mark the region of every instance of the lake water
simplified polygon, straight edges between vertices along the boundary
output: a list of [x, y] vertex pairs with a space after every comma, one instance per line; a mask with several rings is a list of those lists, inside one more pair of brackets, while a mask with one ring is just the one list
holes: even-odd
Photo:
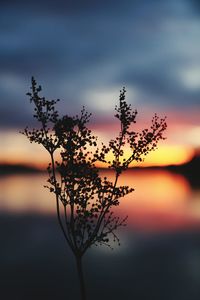
[[[192, 188], [183, 176], [160, 170], [128, 170], [120, 179], [120, 184], [128, 185], [135, 188], [134, 192], [121, 200], [121, 204], [115, 211], [121, 216], [128, 216], [128, 228], [122, 228], [119, 234], [121, 243], [120, 247], [116, 246], [113, 251], [104, 247], [95, 247], [87, 253], [84, 259], [84, 266], [88, 295], [88, 300], [107, 300], [136, 299], [145, 300], [149, 299], [160, 300], [196, 300], [200, 298], [200, 190]], [[1, 271], [0, 276], [0, 298], [8, 300], [39, 300], [72, 299], [79, 300], [79, 294], [77, 274], [73, 257], [68, 248], [58, 225], [55, 214], [55, 200], [48, 190], [43, 188], [47, 178], [45, 174], [0, 176], [0, 235], [1, 239], [0, 256]], [[101, 175], [112, 179], [112, 173], [108, 171], [101, 171]]]
[[[174, 229], [182, 227], [200, 226], [200, 189], [192, 189], [184, 176], [163, 170], [129, 170], [120, 177], [119, 184], [133, 187], [136, 191], [121, 199], [120, 205], [117, 209], [117, 213], [122, 216], [128, 215], [128, 226], [140, 230], [149, 231]], [[46, 185], [47, 174], [28, 174], [24, 175], [12, 175], [0, 177], [0, 212], [25, 213], [55, 214], [55, 202], [54, 195], [42, 186]], [[113, 176], [111, 171], [105, 170], [100, 172], [102, 176], [107, 176], [111, 181]]]

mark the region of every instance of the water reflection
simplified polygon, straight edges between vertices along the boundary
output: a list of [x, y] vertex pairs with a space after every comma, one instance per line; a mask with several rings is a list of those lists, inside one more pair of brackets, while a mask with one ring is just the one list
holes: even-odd
[[[121, 176], [119, 184], [124, 184], [129, 186], [135, 188], [135, 191], [122, 199], [120, 206], [116, 211], [121, 215], [128, 215], [129, 219], [128, 223], [129, 227], [133, 227], [142, 230], [158, 230], [171, 229], [184, 226], [196, 226], [200, 224], [200, 190], [192, 190], [186, 179], [181, 175], [171, 173], [167, 171], [149, 170], [129, 170]], [[1, 212], [6, 212], [23, 213], [32, 212], [50, 214], [55, 212], [55, 200], [53, 196], [48, 190], [43, 187], [46, 183], [46, 174], [26, 175], [4, 176], [0, 178], [0, 208]], [[101, 171], [101, 176], [106, 176], [112, 180], [113, 174], [110, 170], [105, 170]]]
[[[200, 291], [200, 230], [187, 230], [193, 226], [200, 225], [200, 191], [192, 189], [184, 177], [163, 171], [130, 170], [120, 178], [120, 184], [126, 184], [134, 187], [135, 191], [121, 201], [121, 205], [116, 209], [120, 215], [129, 215], [129, 230], [123, 228], [119, 234], [121, 243], [120, 247], [116, 246], [114, 251], [103, 247], [93, 248], [84, 259], [84, 263], [89, 299], [101, 300], [116, 299], [137, 299], [144, 300], [149, 299], [160, 300], [169, 299], [194, 300], [199, 299]], [[46, 182], [46, 175], [24, 175], [0, 177], [0, 234], [1, 238], [0, 261], [2, 277], [0, 275], [1, 299], [35, 300], [46, 299], [50, 300], [57, 299], [79, 299], [77, 284], [77, 276], [73, 258], [64, 240], [55, 216], [50, 214], [55, 214], [55, 198], [43, 186]], [[107, 176], [111, 179], [112, 173], [108, 171], [101, 171], [102, 176]], [[182, 230], [172, 231], [177, 228]], [[166, 233], [165, 229], [171, 231]], [[150, 230], [154, 234], [149, 234]]]
[[[165, 170], [129, 170], [121, 176], [120, 181], [121, 184], [126, 184], [136, 189], [132, 194], [130, 194], [121, 201], [120, 209], [119, 210], [120, 214], [127, 215], [129, 216], [129, 227], [133, 227], [135, 229], [148, 231], [171, 230], [179, 228], [192, 227], [200, 226], [200, 190], [192, 190], [188, 182], [185, 177], [179, 174], [175, 174]], [[107, 172], [107, 175], [110, 179], [112, 176], [110, 172]]]
[[1, 212], [27, 213], [31, 212], [32, 213], [36, 212], [37, 213], [54, 213], [54, 206], [55, 202], [52, 194], [50, 194], [48, 190], [43, 187], [46, 183], [46, 175], [36, 174], [27, 174], [25, 175], [20, 175], [6, 176], [0, 177], [0, 188], [1, 192], [0, 197], [0, 208]]

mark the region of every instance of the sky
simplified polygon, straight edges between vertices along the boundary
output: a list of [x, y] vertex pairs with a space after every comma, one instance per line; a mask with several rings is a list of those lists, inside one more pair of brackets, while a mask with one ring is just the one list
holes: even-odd
[[152, 0], [126, 0], [122, 1], [112, 0], [93, 1], [89, 0], [82, 1], [64, 0], [18, 1], [0, 0], [0, 140], [0, 162], [15, 163], [36, 163], [41, 164], [49, 160], [38, 146], [29, 145], [28, 141], [18, 132], [28, 125], [33, 125], [32, 108], [25, 93], [29, 91], [32, 74], [42, 86], [44, 95], [52, 99], [60, 98], [59, 109], [64, 114], [77, 114], [83, 105], [92, 113], [91, 126], [100, 137], [105, 141], [116, 134], [117, 127], [113, 117], [115, 104], [117, 103], [120, 89], [125, 86], [127, 90], [127, 101], [138, 110], [138, 126], [150, 124], [151, 119], [156, 111], [161, 117], [167, 116], [168, 129], [166, 133], [167, 139], [161, 143], [157, 152], [146, 161], [150, 164], [162, 164], [181, 163], [191, 158], [194, 150], [200, 147], [200, 7], [199, 1], [191, 0], [170, 0], [166, 1]]

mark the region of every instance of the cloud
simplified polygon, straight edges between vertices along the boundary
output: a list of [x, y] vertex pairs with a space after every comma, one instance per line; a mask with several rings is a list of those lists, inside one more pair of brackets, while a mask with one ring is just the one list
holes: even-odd
[[[199, 53], [200, 49], [199, 35], [200, 31], [200, 21], [193, 8], [193, 3], [189, 1], [171, 1], [136, 0], [116, 1], [112, 0], [94, 1], [90, 0], [84, 1], [49, 0], [42, 1], [37, 5], [35, 1], [20, 0], [16, 2], [10, 1], [1, 1], [2, 7], [0, 14], [0, 58], [1, 68], [0, 72], [1, 126], [21, 126], [29, 119], [31, 108], [25, 108], [26, 102], [25, 94], [30, 86], [30, 78], [33, 74], [44, 88], [44, 94], [52, 98], [63, 98], [62, 111], [67, 107], [68, 113], [74, 113], [80, 106], [87, 104], [89, 110], [97, 109], [100, 116], [104, 114], [100, 107], [107, 107], [107, 97], [100, 103], [99, 96], [115, 88], [117, 94], [124, 84], [130, 91], [135, 90], [142, 105], [170, 106], [175, 108], [185, 106], [198, 105], [200, 93], [197, 83], [194, 89], [191, 84], [197, 81], [198, 72], [190, 74], [190, 80], [187, 79], [188, 70], [192, 70], [193, 66], [200, 65]], [[94, 100], [94, 93], [100, 92]]]

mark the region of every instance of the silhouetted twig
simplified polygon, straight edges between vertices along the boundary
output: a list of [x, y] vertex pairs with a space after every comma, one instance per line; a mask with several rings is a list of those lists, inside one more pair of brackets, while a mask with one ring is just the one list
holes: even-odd
[[[165, 118], [161, 119], [156, 115], [153, 117], [150, 129], [145, 129], [141, 132], [134, 132], [132, 126], [136, 121], [137, 111], [132, 109], [126, 102], [125, 97], [126, 92], [124, 88], [120, 91], [119, 104], [115, 109], [116, 113], [115, 117], [120, 121], [120, 131], [117, 137], [111, 140], [107, 146], [103, 144], [99, 148], [97, 144], [97, 139], [87, 127], [90, 117], [84, 107], [82, 110], [80, 116], [71, 117], [67, 115], [60, 117], [55, 107], [58, 100], [48, 100], [44, 97], [40, 97], [41, 86], [38, 86], [34, 78], [32, 78], [31, 92], [28, 94], [30, 101], [34, 103], [35, 109], [34, 117], [38, 120], [41, 128], [29, 130], [27, 127], [23, 132], [31, 142], [42, 144], [49, 153], [51, 161], [47, 169], [49, 176], [47, 188], [55, 195], [58, 220], [62, 231], [65, 238], [76, 259], [77, 267], [80, 283], [80, 287], [82, 300], [86, 300], [86, 292], [82, 267], [82, 258], [85, 253], [92, 245], [97, 244], [110, 246], [110, 238], [119, 243], [119, 239], [115, 231], [120, 227], [125, 226], [127, 217], [121, 219], [112, 212], [112, 208], [119, 205], [119, 199], [132, 192], [134, 190], [126, 186], [118, 186], [118, 179], [122, 172], [128, 169], [129, 165], [134, 161], [142, 161], [144, 156], [151, 151], [156, 149], [159, 140], [163, 139], [163, 133], [167, 127]], [[109, 181], [106, 177], [102, 178], [96, 165], [99, 162], [107, 163], [109, 168], [115, 171], [115, 178], [113, 182]], [[128, 145], [131, 150], [131, 154], [127, 159], [124, 155], [124, 147]], [[60, 160], [55, 162], [55, 153], [58, 149], [60, 153]], [[112, 152], [113, 159], [109, 161], [107, 157]]]

